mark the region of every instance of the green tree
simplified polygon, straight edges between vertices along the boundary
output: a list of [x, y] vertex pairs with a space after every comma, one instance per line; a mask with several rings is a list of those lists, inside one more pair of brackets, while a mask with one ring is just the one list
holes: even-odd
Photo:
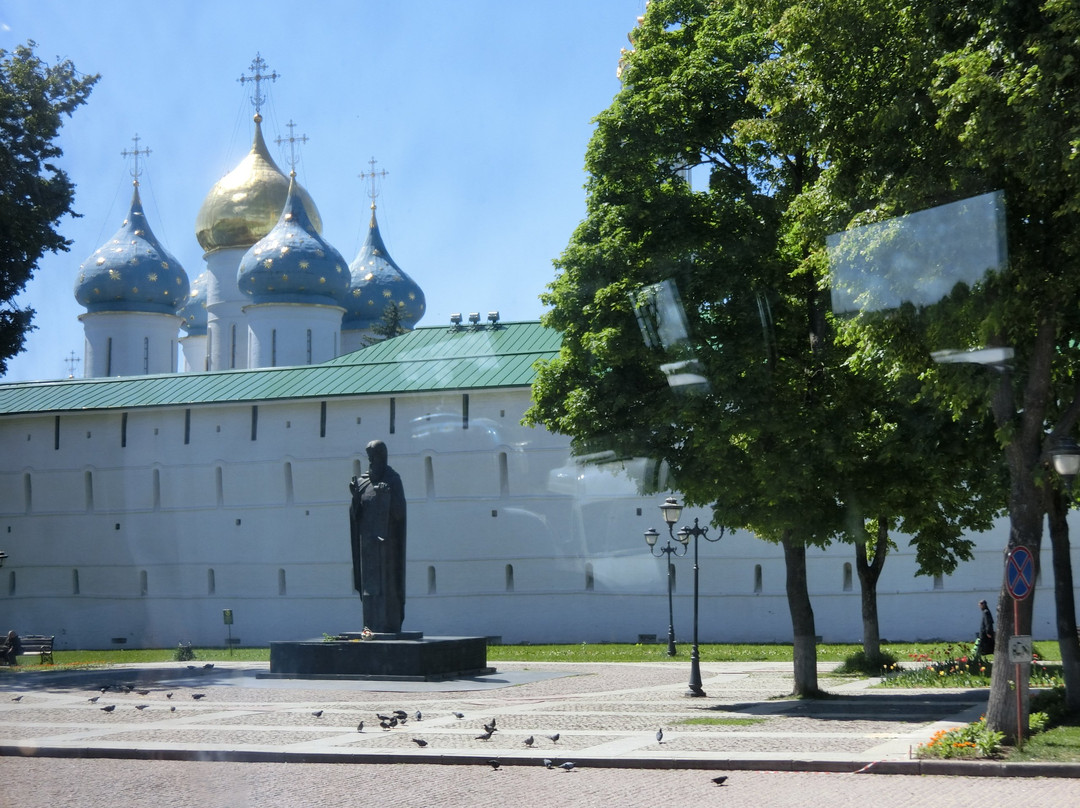
[[34, 41], [9, 52], [0, 49], [0, 376], [6, 371], [8, 359], [23, 350], [24, 336], [32, 327], [33, 309], [19, 308], [13, 300], [30, 279], [45, 252], [67, 251], [70, 242], [56, 230], [61, 218], [71, 212], [75, 188], [64, 171], [54, 162], [63, 154], [55, 141], [65, 115], [70, 116], [86, 99], [99, 76], [82, 76], [68, 60], [50, 66], [34, 55]]
[[[571, 436], [582, 453], [597, 446], [666, 460], [688, 505], [712, 506], [714, 524], [747, 529], [783, 545], [787, 570], [787, 590], [794, 631], [796, 693], [817, 693], [814, 615], [806, 589], [806, 544], [828, 540], [840, 522], [836, 506], [816, 493], [820, 459], [831, 453], [813, 444], [830, 441], [823, 410], [814, 405], [828, 377], [814, 373], [814, 329], [820, 322], [820, 295], [808, 277], [789, 284], [778, 241], [783, 205], [797, 162], [734, 138], [736, 122], [762, 114], [747, 98], [746, 67], [767, 57], [770, 41], [735, 4], [685, 0], [664, 0], [650, 4], [623, 67], [623, 87], [610, 108], [600, 114], [587, 154], [588, 214], [557, 263], [560, 273], [544, 300], [553, 307], [544, 321], [564, 333], [561, 355], [539, 371], [529, 418]], [[647, 286], [673, 280], [684, 303], [689, 326], [688, 340], [674, 353], [646, 344], [634, 312]], [[678, 395], [672, 391], [660, 366], [679, 359], [697, 362], [711, 389], [705, 394]], [[708, 175], [708, 189], [696, 194], [684, 179], [687, 167]], [[807, 428], [797, 439], [790, 428], [799, 421]]]
[[[927, 399], [942, 402], [954, 418], [977, 423], [990, 411], [1008, 474], [1009, 547], [1029, 546], [1038, 558], [1043, 517], [1056, 497], [1046, 461], [1056, 439], [1073, 431], [1078, 413], [1076, 329], [1080, 275], [1076, 270], [1080, 241], [1080, 163], [1076, 159], [1080, 130], [1071, 113], [1080, 101], [1080, 13], [1073, 3], [1059, 1], [983, 0], [956, 5], [920, 0], [811, 0], [772, 4], [781, 54], [772, 87], [785, 90], [776, 95], [799, 108], [813, 107], [818, 126], [803, 129], [810, 150], [829, 166], [813, 192], [823, 207], [855, 214], [849, 223], [867, 222], [1000, 188], [1006, 194], [1009, 261], [1006, 271], [966, 295], [925, 311], [904, 308], [885, 318], [863, 321], [848, 333], [864, 357], [899, 372], [920, 373]], [[1009, 346], [1016, 359], [996, 373], [980, 368], [937, 367], [929, 360], [928, 344], [945, 336], [953, 347]], [[1014, 737], [1019, 729], [1008, 665], [996, 665], [987, 713], [988, 724]], [[1067, 670], [1075, 669], [1078, 649], [1071, 595], [1067, 603], [1058, 577], [1059, 637]], [[1000, 637], [1030, 632], [1031, 598], [1020, 605], [1020, 626], [1013, 626], [1012, 602], [1003, 589], [997, 610]], [[1055, 541], [1055, 568], [1066, 567]], [[1064, 522], [1057, 514], [1051, 522], [1060, 536]]]
[[408, 333], [408, 329], [403, 325], [400, 308], [395, 304], [391, 302], [384, 307], [380, 320], [371, 327], [372, 334], [379, 339], [371, 339], [371, 343], [388, 339]]

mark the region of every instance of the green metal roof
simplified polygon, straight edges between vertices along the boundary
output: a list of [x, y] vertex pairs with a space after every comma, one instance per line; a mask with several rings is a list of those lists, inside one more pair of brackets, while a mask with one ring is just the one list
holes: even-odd
[[365, 395], [385, 395], [412, 392], [503, 388], [529, 386], [535, 377], [534, 362], [556, 356], [561, 344], [560, 334], [535, 322], [472, 326], [419, 328], [401, 336], [340, 357], [320, 365], [210, 372], [0, 384], [0, 415], [188, 405]]

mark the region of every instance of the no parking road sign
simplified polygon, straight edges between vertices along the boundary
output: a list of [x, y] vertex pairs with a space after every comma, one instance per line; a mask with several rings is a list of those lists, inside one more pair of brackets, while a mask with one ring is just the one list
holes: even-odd
[[1017, 601], [1023, 600], [1030, 596], [1035, 584], [1034, 560], [1030, 549], [1025, 546], [1018, 546], [1008, 553], [1006, 564], [1006, 581], [1009, 594]]

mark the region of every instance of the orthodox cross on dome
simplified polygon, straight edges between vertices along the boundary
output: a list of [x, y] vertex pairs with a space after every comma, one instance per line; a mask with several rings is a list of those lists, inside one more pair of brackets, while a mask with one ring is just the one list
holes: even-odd
[[81, 360], [80, 358], [76, 356], [75, 352], [72, 350], [69, 355], [63, 360], [68, 366], [68, 378], [74, 378], [75, 368]]
[[306, 143], [308, 139], [307, 135], [295, 136], [294, 131], [296, 124], [290, 119], [287, 127], [289, 130], [289, 135], [286, 139], [280, 136], [274, 141], [280, 146], [287, 142], [289, 145], [289, 154], [290, 176], [295, 176], [295, 166], [298, 161], [298, 157], [296, 153], [296, 143]]
[[269, 73], [262, 72], [267, 68], [267, 63], [261, 58], [261, 54], [257, 52], [256, 56], [249, 66], [252, 75], [242, 75], [238, 80], [242, 85], [253, 81], [255, 85], [251, 101], [255, 109], [257, 122], [262, 121], [261, 108], [267, 97], [261, 93], [261, 81], [275, 81], [279, 76], [276, 71]]
[[373, 211], [376, 208], [375, 201], [378, 195], [376, 185], [376, 181], [383, 178], [389, 174], [385, 169], [377, 171], [375, 169], [376, 160], [373, 156], [369, 161], [371, 172], [361, 172], [358, 176], [363, 180], [370, 180], [370, 189], [368, 193], [371, 200], [371, 207]]
[[131, 171], [136, 187], [139, 183], [139, 178], [140, 174], [139, 165], [139, 156], [148, 156], [151, 152], [150, 148], [141, 149], [137, 148], [141, 137], [137, 133], [132, 139], [135, 144], [135, 148], [131, 150], [125, 149], [120, 153], [124, 158], [133, 157], [133, 167]]

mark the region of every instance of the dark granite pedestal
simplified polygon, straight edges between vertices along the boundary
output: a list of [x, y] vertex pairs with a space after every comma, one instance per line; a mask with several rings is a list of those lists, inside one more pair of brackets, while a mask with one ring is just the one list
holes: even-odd
[[423, 637], [422, 632], [404, 632], [396, 635], [378, 634], [366, 639], [358, 632], [342, 634], [330, 641], [318, 640], [270, 643], [270, 673], [260, 675], [266, 678], [358, 679], [424, 681], [494, 673], [495, 669], [487, 666], [486, 654], [487, 642], [486, 637]]

